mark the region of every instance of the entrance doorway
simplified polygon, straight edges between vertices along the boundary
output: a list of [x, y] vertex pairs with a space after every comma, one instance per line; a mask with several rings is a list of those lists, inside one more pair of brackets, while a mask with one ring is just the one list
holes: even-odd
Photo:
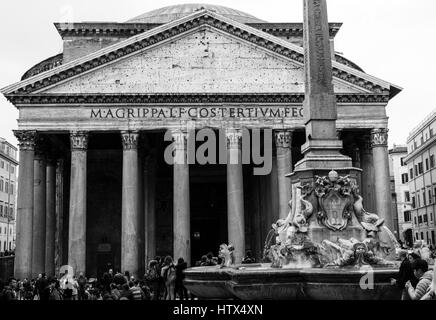
[[[190, 184], [191, 214], [191, 265], [195, 266], [196, 262], [201, 260], [202, 256], [212, 251], [214, 256], [218, 256], [219, 245], [223, 243], [227, 243], [227, 197], [225, 175], [221, 168], [212, 167], [214, 172], [206, 169], [210, 166], [201, 166], [205, 168], [190, 171], [193, 173]], [[194, 173], [203, 173], [198, 175]]]

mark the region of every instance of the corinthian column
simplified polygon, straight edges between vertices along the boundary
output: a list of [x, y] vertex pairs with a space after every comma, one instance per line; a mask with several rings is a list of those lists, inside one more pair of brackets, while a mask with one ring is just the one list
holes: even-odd
[[86, 271], [86, 199], [87, 183], [86, 179], [87, 173], [87, 156], [88, 136], [88, 132], [74, 132], [70, 134], [71, 146], [71, 167], [70, 190], [69, 234], [68, 257], [68, 265], [72, 267], [75, 274]]
[[278, 178], [279, 200], [279, 218], [283, 219], [287, 217], [289, 210], [288, 203], [291, 199], [291, 183], [290, 178], [287, 178], [286, 175], [292, 172], [292, 148], [291, 150], [292, 133], [291, 131], [283, 130], [275, 131], [275, 139], [277, 154], [277, 168]]
[[381, 129], [373, 129], [371, 132], [371, 144], [373, 156], [374, 170], [374, 174], [375, 178], [374, 182], [376, 206], [377, 214], [385, 220], [385, 225], [391, 230], [393, 230], [393, 219], [391, 209], [391, 197], [390, 184], [389, 169], [388, 146], [388, 130], [383, 128]]
[[14, 277], [21, 279], [31, 277], [32, 235], [33, 213], [33, 198], [34, 186], [33, 182], [34, 176], [34, 151], [36, 131], [23, 131], [15, 130], [14, 133], [19, 142], [19, 148], [20, 172], [18, 178], [17, 220], [16, 235], [16, 245], [14, 267]]
[[46, 155], [45, 153], [46, 149], [44, 145], [44, 141], [40, 139], [37, 141], [34, 162], [34, 201], [32, 243], [32, 275], [35, 276], [45, 272], [45, 255], [46, 221]]
[[241, 156], [242, 134], [241, 130], [231, 129], [226, 132], [227, 138], [227, 204], [228, 226], [228, 242], [234, 245], [235, 251], [234, 255], [235, 259], [235, 263], [240, 263], [245, 255], [245, 239], [244, 216], [243, 180], [243, 174]]
[[138, 277], [139, 261], [140, 224], [139, 213], [139, 190], [138, 186], [139, 182], [138, 157], [138, 142], [139, 132], [125, 131], [121, 133], [122, 137], [123, 151], [123, 165], [122, 188], [122, 220], [121, 253], [121, 267], [123, 271], [129, 271], [132, 276]]
[[187, 133], [180, 130], [176, 130], [172, 132], [174, 149], [174, 187], [173, 224], [174, 233], [173, 244], [174, 254], [174, 259], [178, 259], [180, 257], [184, 258], [189, 265], [191, 261], [190, 224], [190, 203], [189, 180], [189, 166], [187, 162]]

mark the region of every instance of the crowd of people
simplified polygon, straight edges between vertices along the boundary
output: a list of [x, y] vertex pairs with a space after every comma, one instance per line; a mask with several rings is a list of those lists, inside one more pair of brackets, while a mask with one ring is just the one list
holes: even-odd
[[[136, 279], [127, 270], [123, 274], [119, 272], [114, 273], [111, 268], [99, 279], [94, 278], [88, 279], [81, 272], [78, 277], [68, 273], [68, 269], [60, 278], [54, 277], [48, 277], [44, 274], [39, 274], [36, 279], [20, 279], [10, 278], [6, 283], [0, 279], [0, 301], [21, 300], [173, 300], [178, 299], [182, 300], [195, 299], [194, 295], [190, 294], [183, 284], [184, 275], [183, 271], [187, 268], [187, 263], [180, 257], [175, 264], [171, 256], [163, 258], [158, 256], [149, 262], [148, 267], [142, 280]], [[402, 290], [402, 300], [436, 300], [436, 268], [429, 269], [429, 260], [435, 259], [421, 248], [403, 248], [399, 252], [399, 257], [402, 261], [397, 277], [390, 280], [392, 284]], [[214, 257], [211, 251], [196, 262], [195, 266], [214, 266], [220, 264], [220, 258]], [[247, 251], [246, 255], [242, 262], [246, 264], [256, 262], [251, 252]]]
[[123, 274], [119, 272], [114, 273], [111, 268], [99, 279], [94, 278], [88, 279], [81, 272], [78, 277], [68, 273], [68, 269], [61, 277], [48, 277], [44, 274], [39, 274], [36, 279], [23, 279], [21, 280], [11, 277], [6, 283], [0, 279], [0, 301], [21, 300], [160, 300], [191, 299], [195, 298], [186, 290], [183, 284], [184, 275], [183, 270], [187, 268], [187, 263], [180, 257], [175, 265], [171, 256], [164, 257], [166, 258], [157, 257], [149, 262], [146, 272], [142, 280], [136, 279], [127, 270]]

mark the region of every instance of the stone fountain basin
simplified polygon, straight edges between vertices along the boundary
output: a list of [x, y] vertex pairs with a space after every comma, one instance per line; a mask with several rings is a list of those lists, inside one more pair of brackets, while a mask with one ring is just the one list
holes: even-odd
[[254, 300], [288, 300], [305, 299], [328, 300], [398, 300], [401, 296], [401, 292], [397, 287], [390, 284], [390, 279], [398, 275], [398, 268], [377, 267], [373, 269], [374, 285], [372, 289], [363, 290], [360, 285], [361, 279], [367, 272], [354, 268], [339, 268], [335, 269], [325, 268], [307, 268], [301, 269], [271, 268], [269, 264], [258, 264], [254, 265], [238, 265], [228, 268], [221, 268], [217, 266], [205, 267], [196, 267], [185, 270], [185, 287], [200, 299], [231, 299]]

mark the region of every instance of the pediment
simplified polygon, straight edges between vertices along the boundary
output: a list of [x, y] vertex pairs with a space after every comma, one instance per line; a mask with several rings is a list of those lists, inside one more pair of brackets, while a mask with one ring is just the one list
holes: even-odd
[[[110, 93], [133, 93], [140, 94], [163, 93], [276, 93], [303, 92], [303, 69], [304, 53], [302, 48], [284, 40], [217, 14], [203, 10], [137, 35], [88, 55], [11, 85], [1, 90], [8, 98], [19, 95], [67, 93], [95, 94]], [[350, 93], [383, 95], [392, 97], [402, 90], [398, 87], [333, 60], [334, 85], [336, 93]]]
[[[158, 46], [146, 49], [129, 56], [86, 73], [42, 91], [44, 93], [76, 93], [87, 94], [100, 93], [104, 94], [125, 93], [236, 93], [300, 93], [304, 92], [304, 68], [288, 59], [272, 53], [258, 46], [244, 42], [225, 33], [207, 26], [203, 26], [198, 30], [186, 34], [175, 40], [166, 42]], [[370, 93], [371, 91], [334, 79], [335, 93]]]

